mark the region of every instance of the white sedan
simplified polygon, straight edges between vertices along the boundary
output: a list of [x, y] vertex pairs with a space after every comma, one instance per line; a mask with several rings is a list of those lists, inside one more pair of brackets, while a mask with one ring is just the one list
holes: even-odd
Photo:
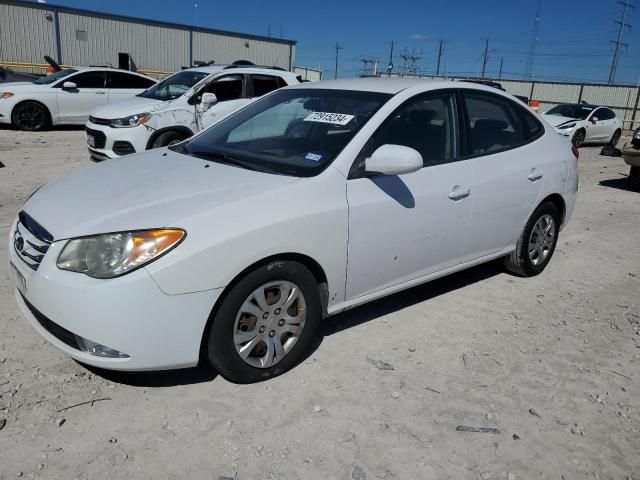
[[54, 125], [82, 125], [87, 121], [90, 112], [100, 106], [126, 99], [142, 92], [156, 83], [156, 80], [137, 73], [110, 68], [94, 67], [79, 67], [66, 69], [30, 82], [5, 83], [0, 85], [0, 124], [10, 124], [21, 130], [34, 131], [45, 130]]
[[552, 257], [560, 230], [570, 220], [577, 194], [577, 151], [515, 98], [489, 87], [461, 83], [399, 79], [352, 79], [298, 85], [273, 92], [182, 144], [108, 161], [73, 173], [39, 189], [27, 201], [11, 229], [10, 258], [17, 282], [16, 298], [26, 318], [48, 341], [80, 362], [114, 370], [146, 370], [188, 367], [206, 360], [226, 378], [238, 382], [256, 382], [280, 374], [301, 361], [322, 318], [463, 269], [503, 256], [507, 270], [523, 277], [541, 274]]
[[611, 108], [583, 103], [577, 104], [562, 104], [551, 109], [542, 116], [563, 136], [570, 137], [574, 146], [579, 147], [586, 143], [607, 143], [615, 147], [621, 136], [623, 126], [622, 122]]

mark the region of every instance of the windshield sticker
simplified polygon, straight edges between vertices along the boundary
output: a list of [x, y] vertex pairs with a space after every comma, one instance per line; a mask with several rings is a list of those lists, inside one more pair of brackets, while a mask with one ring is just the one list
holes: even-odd
[[304, 158], [311, 161], [318, 162], [322, 159], [322, 155], [314, 153], [308, 153]]
[[304, 121], [321, 123], [325, 123], [339, 125], [344, 126], [348, 124], [354, 117], [354, 115], [350, 115], [337, 113], [317, 112], [313, 112], [304, 119]]

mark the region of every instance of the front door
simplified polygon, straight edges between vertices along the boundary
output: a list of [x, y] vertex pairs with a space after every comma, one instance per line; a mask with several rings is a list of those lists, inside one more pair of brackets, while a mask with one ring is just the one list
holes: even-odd
[[[349, 232], [347, 282], [347, 301], [427, 275], [459, 264], [462, 255], [471, 213], [471, 171], [467, 162], [457, 161], [456, 131], [453, 95], [447, 93], [421, 95], [409, 100], [391, 114], [360, 153], [347, 184], [347, 196], [349, 207]], [[423, 157], [424, 167], [417, 172], [401, 176], [382, 176], [366, 177], [362, 172], [362, 162], [383, 144], [398, 144], [416, 149]]]
[[[252, 101], [246, 95], [246, 88], [244, 75], [236, 74], [232, 75], [227, 75], [216, 79], [204, 87], [198, 94], [200, 97], [204, 92], [216, 94], [218, 102], [210, 107], [205, 111], [199, 111], [199, 129], [204, 129], [214, 124], [248, 104]], [[198, 110], [202, 106], [198, 105]]]
[[[91, 111], [100, 106], [107, 104], [108, 100], [108, 94], [106, 86], [106, 75], [104, 71], [92, 70], [78, 73], [55, 85], [60, 122], [80, 124], [86, 122]], [[64, 89], [62, 85], [66, 82], [71, 82], [75, 84], [77, 88], [69, 89]]]

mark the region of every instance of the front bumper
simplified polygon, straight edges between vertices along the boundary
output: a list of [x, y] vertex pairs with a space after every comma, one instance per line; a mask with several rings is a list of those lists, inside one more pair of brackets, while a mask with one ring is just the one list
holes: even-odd
[[[88, 121], [85, 125], [85, 132], [88, 138], [90, 134], [97, 140], [94, 145], [88, 144], [89, 154], [94, 161], [99, 161], [114, 158], [128, 154], [137, 153], [145, 151], [149, 139], [151, 135], [151, 130], [144, 126], [133, 127], [129, 128], [115, 128], [105, 125], [100, 125]], [[130, 145], [131, 150], [127, 150], [126, 145]]]
[[[16, 287], [16, 298], [23, 315], [40, 334], [54, 346], [80, 362], [101, 368], [128, 371], [159, 370], [189, 367], [198, 364], [202, 337], [207, 320], [215, 302], [221, 293], [222, 289], [179, 295], [168, 295], [161, 291], [149, 273], [143, 268], [121, 277], [108, 280], [99, 280], [80, 274], [59, 270], [55, 264], [58, 256], [66, 241], [57, 241], [52, 244], [35, 272], [29, 268], [17, 254], [11, 241], [9, 248], [9, 259], [25, 280], [26, 290], [21, 293]], [[69, 340], [69, 333], [127, 354], [128, 358], [114, 358], [95, 356], [81, 350]]]

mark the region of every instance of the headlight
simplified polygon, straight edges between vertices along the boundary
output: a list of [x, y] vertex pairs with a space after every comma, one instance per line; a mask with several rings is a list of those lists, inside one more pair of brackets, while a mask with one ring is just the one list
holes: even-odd
[[185, 231], [178, 229], [159, 229], [155, 230], [147, 230], [104, 234], [70, 240], [59, 255], [57, 262], [57, 267], [63, 270], [82, 273], [94, 278], [104, 279], [117, 277], [123, 275], [156, 259], [178, 245], [186, 235]]
[[640, 129], [637, 129], [634, 134], [633, 137], [635, 139], [640, 139]]
[[568, 124], [556, 127], [559, 129], [567, 129], [574, 128], [576, 125], [576, 123], [572, 123]]
[[10, 92], [6, 91], [8, 92], [0, 92], [0, 99], [7, 99], [12, 97], [13, 95], [14, 97], [14, 93]]
[[143, 125], [148, 122], [151, 117], [151, 113], [140, 113], [127, 117], [119, 119], [115, 119], [111, 121], [111, 126], [117, 128], [122, 128], [133, 127]]

